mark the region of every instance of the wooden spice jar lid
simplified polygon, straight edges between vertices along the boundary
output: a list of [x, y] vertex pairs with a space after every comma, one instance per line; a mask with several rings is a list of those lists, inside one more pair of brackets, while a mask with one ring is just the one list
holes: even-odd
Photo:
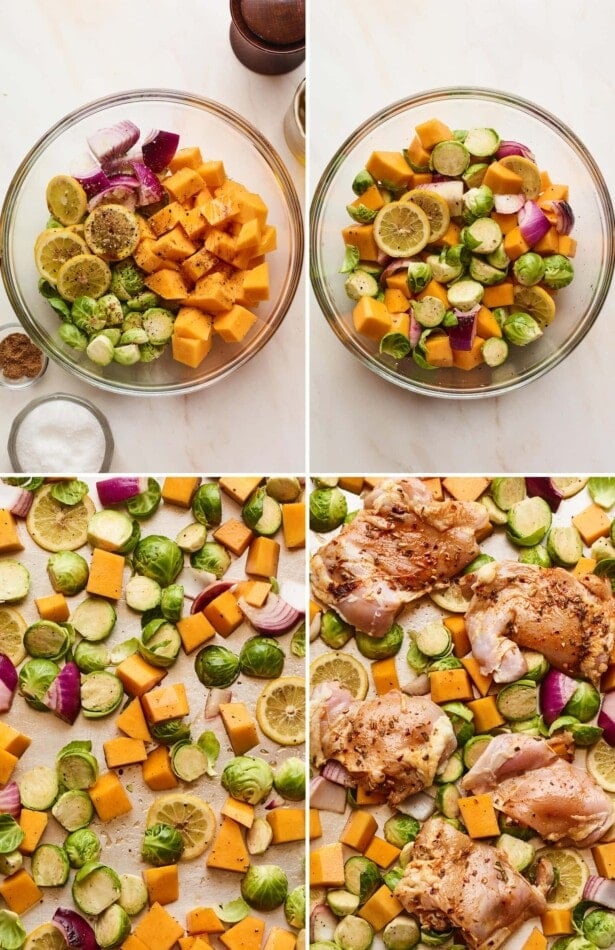
[[288, 72], [302, 63], [305, 56], [305, 0], [231, 0], [230, 5], [232, 20], [230, 31], [230, 42], [236, 56], [248, 68], [263, 74], [278, 74]]

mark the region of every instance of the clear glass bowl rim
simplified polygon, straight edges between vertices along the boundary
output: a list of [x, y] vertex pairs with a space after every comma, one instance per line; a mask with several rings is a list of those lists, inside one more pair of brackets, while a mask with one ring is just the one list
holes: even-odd
[[[365, 366], [388, 382], [415, 393], [442, 398], [465, 399], [493, 397], [519, 388], [551, 370], [572, 352], [582, 340], [597, 318], [608, 294], [615, 265], [614, 250], [615, 215], [607, 185], [595, 161], [578, 136], [554, 115], [531, 101], [506, 92], [485, 87], [460, 86], [434, 88], [397, 101], [375, 113], [353, 131], [339, 147], [327, 165], [316, 186], [310, 208], [310, 239], [309, 254], [311, 283], [318, 303], [331, 328], [347, 350]], [[473, 98], [498, 102], [527, 112], [544, 123], [566, 141], [586, 168], [596, 189], [606, 222], [605, 239], [604, 270], [590, 307], [565, 346], [561, 347], [548, 358], [511, 381], [479, 388], [459, 390], [451, 387], [427, 387], [420, 383], [401, 377], [358, 349], [353, 339], [342, 330], [336, 311], [331, 308], [320, 276], [319, 257], [319, 234], [329, 188], [348, 151], [360, 143], [362, 139], [382, 123], [411, 108], [451, 98]]]
[[17, 453], [16, 442], [19, 429], [22, 423], [32, 410], [45, 403], [61, 400], [75, 403], [89, 410], [99, 422], [105, 438], [105, 452], [99, 472], [109, 471], [115, 447], [113, 435], [107, 419], [98, 407], [85, 398], [67, 393], [57, 392], [52, 394], [45, 395], [31, 401], [15, 416], [12, 423], [7, 444], [9, 457], [15, 472], [23, 473]]
[[[47, 356], [67, 371], [91, 385], [110, 392], [139, 396], [182, 395], [210, 386], [225, 378], [256, 355], [270, 340], [286, 315], [294, 299], [302, 270], [304, 250], [304, 232], [301, 206], [294, 184], [284, 163], [270, 142], [250, 123], [239, 114], [221, 103], [183, 91], [160, 88], [135, 89], [98, 98], [74, 110], [56, 123], [40, 137], [21, 162], [8, 187], [0, 215], [0, 269], [9, 301], [22, 326]], [[267, 333], [262, 336], [258, 346], [249, 345], [239, 353], [210, 380], [162, 384], [150, 389], [117, 384], [84, 372], [78, 364], [62, 359], [48, 347], [35, 322], [22, 306], [13, 275], [7, 265], [8, 257], [2, 254], [2, 249], [10, 243], [14, 208], [23, 183], [34, 163], [44, 151], [48, 144], [54, 141], [75, 123], [105, 108], [119, 106], [141, 100], [159, 100], [201, 108], [230, 124], [250, 140], [269, 166], [277, 181], [288, 209], [291, 235], [295, 249], [286, 283], [286, 292], [267, 320]]]

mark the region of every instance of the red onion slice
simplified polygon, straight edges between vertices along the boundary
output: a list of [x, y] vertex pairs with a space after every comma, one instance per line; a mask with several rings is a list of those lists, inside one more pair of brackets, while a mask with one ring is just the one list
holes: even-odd
[[139, 185], [136, 183], [129, 185], [118, 185], [112, 184], [109, 188], [105, 189], [90, 199], [87, 206], [90, 211], [102, 204], [120, 204], [130, 210], [135, 210], [137, 206], [137, 194], [136, 190]]
[[346, 808], [346, 792], [344, 787], [329, 781], [321, 776], [315, 776], [310, 783], [310, 806], [319, 810], [343, 814]]
[[16, 517], [25, 518], [29, 512], [34, 499], [34, 493], [26, 490], [20, 490], [19, 497], [10, 508], [11, 513]]
[[615, 910], [615, 880], [611, 880], [595, 875], [590, 875], [585, 884], [582, 897], [586, 900], [598, 903], [612, 910]]
[[10, 709], [17, 685], [18, 677], [17, 671], [10, 658], [3, 653], [0, 653], [0, 712], [6, 712]]
[[116, 505], [124, 502], [147, 490], [148, 484], [148, 479], [144, 477], [135, 477], [128, 476], [109, 478], [96, 482], [96, 487], [100, 502], [104, 507]]
[[231, 689], [211, 688], [206, 701], [204, 713], [205, 719], [210, 720], [216, 718], [219, 714], [221, 704], [231, 702], [232, 696]]
[[471, 351], [476, 334], [477, 320], [477, 315], [480, 309], [478, 304], [472, 310], [463, 312], [457, 309], [453, 311], [458, 321], [457, 326], [447, 327], [446, 331], [449, 336], [452, 349], [460, 351]]
[[543, 207], [554, 212], [556, 218], [555, 225], [556, 231], [560, 234], [569, 235], [573, 228], [575, 223], [574, 214], [572, 208], [568, 202], [564, 200], [553, 200], [544, 204]]
[[162, 172], [169, 164], [176, 153], [180, 138], [178, 134], [162, 130], [152, 130], [144, 140], [142, 145], [143, 161], [153, 172]]
[[535, 157], [532, 151], [524, 144], [513, 140], [502, 140], [496, 153], [496, 158], [499, 159], [512, 155], [518, 155], [535, 162]]
[[285, 802], [284, 798], [280, 795], [274, 794], [269, 799], [264, 806], [266, 810], [272, 810], [279, 807], [284, 806]]
[[527, 200], [518, 214], [518, 221], [521, 234], [528, 245], [532, 246], [539, 242], [549, 230], [551, 225], [547, 217], [534, 201]]
[[309, 926], [310, 924], [310, 942], [315, 943], [325, 942], [326, 943], [333, 942], [333, 937], [336, 929], [339, 922], [337, 917], [327, 905], [323, 904], [317, 904], [313, 909], [310, 915]]
[[21, 802], [19, 788], [16, 782], [12, 781], [7, 784], [4, 788], [0, 789], [0, 813], [10, 814], [13, 818], [18, 819], [21, 811]]
[[347, 769], [340, 763], [330, 758], [325, 764], [322, 770], [322, 777], [334, 783], [342, 786], [346, 788], [355, 786], [356, 782], [351, 776]]
[[238, 603], [242, 612], [257, 632], [274, 636], [281, 635], [290, 631], [304, 616], [304, 612], [298, 610], [286, 602], [280, 596], [270, 592], [263, 607], [256, 608], [248, 604], [244, 598], [239, 598]]
[[130, 148], [138, 141], [140, 134], [139, 128], [129, 120], [123, 120], [110, 127], [99, 130], [87, 138], [87, 143], [95, 157], [102, 163], [111, 159], [117, 158], [127, 153]]
[[80, 710], [81, 705], [80, 696], [80, 672], [76, 664], [70, 660], [62, 669], [49, 688], [43, 699], [43, 703], [61, 719], [70, 724], [74, 723]]
[[550, 668], [540, 686], [540, 708], [545, 721], [548, 726], [557, 719], [574, 693], [578, 685], [576, 681], [558, 670]]
[[142, 162], [133, 160], [132, 165], [139, 184], [138, 199], [139, 206], [145, 206], [157, 203], [163, 199], [165, 194], [164, 188], [158, 179], [155, 173]]
[[64, 908], [57, 908], [52, 919], [63, 933], [70, 950], [98, 950], [98, 945], [96, 941], [93, 929], [87, 921], [72, 909]]
[[424, 792], [419, 792], [407, 798], [408, 799], [396, 805], [397, 810], [419, 821], [425, 821], [433, 814], [436, 809], [435, 801], [431, 796]]
[[603, 735], [604, 740], [610, 745], [615, 747], [615, 692], [612, 691], [605, 694], [596, 724], [604, 730]]
[[203, 611], [206, 606], [218, 596], [231, 588], [235, 585], [235, 581], [224, 581], [215, 581], [204, 588], [195, 598], [192, 603], [191, 612], [193, 614]]
[[544, 499], [549, 505], [552, 511], [556, 512], [560, 505], [563, 496], [550, 477], [541, 477], [527, 476], [525, 480], [527, 493], [530, 496], [538, 496]]
[[93, 197], [110, 185], [109, 179], [107, 175], [100, 165], [92, 160], [90, 156], [85, 156], [73, 173], [73, 177], [80, 182], [86, 193], [88, 199]]
[[423, 328], [416, 319], [413, 312], [411, 312], [409, 330], [409, 341], [412, 348], [416, 347], [419, 343]]
[[413, 263], [413, 258], [401, 258], [399, 259], [395, 259], [388, 264], [382, 272], [379, 279], [381, 286], [384, 286], [386, 279], [401, 270], [408, 268], [411, 263]]
[[515, 214], [519, 212], [525, 203], [525, 196], [522, 194], [496, 194], [494, 197], [494, 205], [496, 213], [505, 214]]

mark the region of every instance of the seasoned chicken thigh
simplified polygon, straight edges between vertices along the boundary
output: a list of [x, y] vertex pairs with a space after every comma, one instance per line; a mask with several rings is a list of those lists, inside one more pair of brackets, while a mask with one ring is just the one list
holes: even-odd
[[504, 853], [488, 844], [474, 841], [440, 818], [433, 818], [424, 824], [415, 842], [410, 860], [394, 893], [406, 910], [417, 915], [422, 926], [439, 930], [455, 927], [461, 931], [468, 947], [478, 950], [495, 950], [527, 919], [541, 914], [546, 908], [545, 894], [552, 881], [552, 868], [545, 862], [539, 862], [536, 887], [532, 885], [512, 867]]
[[365, 498], [364, 509], [311, 559], [313, 594], [323, 603], [331, 606], [349, 623], [372, 636], [384, 636], [403, 605], [438, 587], [443, 587], [478, 554], [476, 535], [489, 524], [485, 507], [476, 503], [451, 500], [437, 502], [424, 484], [416, 478], [382, 480]]
[[449, 717], [427, 697], [411, 697], [394, 690], [374, 700], [355, 701], [349, 692], [333, 684], [322, 684], [313, 691], [311, 707], [311, 749], [315, 766], [319, 767], [329, 760], [335, 760], [347, 770], [351, 784], [357, 784], [368, 790], [385, 792], [391, 804], [399, 803], [408, 796], [432, 785], [437, 769], [456, 749], [456, 740]]
[[493, 674], [496, 682], [510, 682], [522, 676], [528, 670], [520, 647], [539, 651], [558, 669], [571, 675], [586, 678], [597, 685], [601, 674], [606, 670], [615, 640], [615, 603], [608, 580], [589, 574], [578, 578], [560, 568], [546, 569], [511, 561], [491, 562], [462, 580], [462, 584], [474, 592], [464, 620], [473, 653], [484, 675]]
[[547, 841], [584, 847], [596, 843], [614, 821], [613, 802], [585, 771], [577, 768], [557, 755], [545, 740], [522, 734], [502, 734], [493, 739], [462, 781], [463, 788], [473, 793], [490, 793], [495, 807], [514, 820], [535, 830]]

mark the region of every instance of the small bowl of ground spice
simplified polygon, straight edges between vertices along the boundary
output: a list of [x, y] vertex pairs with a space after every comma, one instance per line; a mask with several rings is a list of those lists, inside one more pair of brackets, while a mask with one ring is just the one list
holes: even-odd
[[0, 327], [0, 384], [12, 388], [24, 388], [33, 384], [43, 376], [47, 368], [48, 360], [45, 354], [36, 346], [25, 332], [19, 323], [13, 322]]

